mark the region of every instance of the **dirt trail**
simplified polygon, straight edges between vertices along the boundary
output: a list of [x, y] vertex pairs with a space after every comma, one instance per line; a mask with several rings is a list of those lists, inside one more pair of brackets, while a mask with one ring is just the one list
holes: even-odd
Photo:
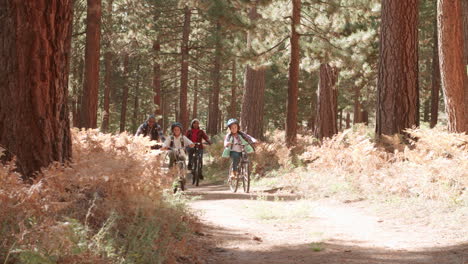
[[[201, 197], [190, 203], [191, 208], [198, 214], [204, 226], [200, 237], [213, 247], [205, 249], [206, 263], [279, 263], [318, 263], [322, 264], [333, 263], [354, 263], [358, 264], [375, 263], [407, 263], [468, 264], [468, 237], [457, 237], [456, 232], [447, 233], [443, 230], [436, 230], [424, 224], [407, 224], [388, 219], [383, 215], [376, 216], [366, 210], [367, 202], [361, 201], [346, 203], [331, 200], [311, 201], [298, 200], [299, 197], [288, 195], [261, 194], [261, 199], [257, 198], [258, 193], [251, 194], [231, 193], [226, 186], [209, 185], [191, 189], [186, 193]], [[468, 228], [467, 225], [461, 224], [462, 228]]]

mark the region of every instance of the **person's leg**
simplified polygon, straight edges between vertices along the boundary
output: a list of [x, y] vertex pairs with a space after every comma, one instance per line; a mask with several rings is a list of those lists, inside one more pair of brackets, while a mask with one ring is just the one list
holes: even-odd
[[195, 148], [187, 148], [188, 158], [188, 170], [192, 170], [192, 165], [193, 157], [195, 152]]
[[241, 155], [241, 153], [240, 152], [232, 151], [230, 153], [231, 160], [232, 158], [233, 167], [233, 171], [234, 175], [237, 175], [238, 166], [240, 161]]
[[198, 150], [200, 154], [199, 153], [200, 157], [200, 166], [199, 177], [202, 181], [204, 179], [203, 176], [202, 172], [203, 164], [203, 156], [204, 150], [202, 149], [200, 149]]
[[168, 154], [169, 156], [169, 168], [172, 168], [173, 167], [176, 160], [176, 152], [173, 150], [169, 150]]

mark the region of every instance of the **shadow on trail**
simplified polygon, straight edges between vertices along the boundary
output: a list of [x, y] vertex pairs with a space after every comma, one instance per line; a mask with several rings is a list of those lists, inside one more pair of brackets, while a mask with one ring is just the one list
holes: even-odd
[[[424, 249], [415, 251], [399, 250], [384, 248], [379, 248], [352, 246], [350, 244], [359, 244], [359, 241], [329, 240], [321, 243], [291, 245], [268, 248], [266, 251], [252, 250], [242, 250], [238, 248], [214, 248], [209, 250], [209, 257], [206, 263], [211, 264], [219, 263], [232, 264], [236, 263], [257, 264], [262, 264], [266, 263], [271, 264], [340, 264], [344, 263], [349, 264], [468, 264], [468, 243], [447, 247], [437, 247]], [[229, 239], [240, 241], [245, 240], [245, 237], [231, 235]], [[262, 242], [255, 242], [259, 244]]]
[[241, 186], [236, 193], [231, 192], [228, 186], [224, 185], [213, 185], [209, 184], [196, 187], [189, 184], [186, 194], [192, 196], [201, 196], [200, 200], [208, 201], [211, 200], [247, 200], [256, 199], [260, 197], [267, 201], [296, 201], [304, 197], [300, 195], [288, 194], [280, 194], [270, 193], [263, 191], [259, 191], [253, 190], [249, 193], [244, 193]]

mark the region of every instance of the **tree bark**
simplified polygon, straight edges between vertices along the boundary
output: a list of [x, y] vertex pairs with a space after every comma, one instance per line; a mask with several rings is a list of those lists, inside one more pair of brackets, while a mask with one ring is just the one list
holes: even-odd
[[289, 68], [288, 96], [287, 112], [286, 129], [286, 144], [289, 146], [296, 144], [297, 130], [298, 99], [299, 86], [299, 74], [300, 52], [300, 47], [299, 40], [300, 36], [296, 29], [296, 28], [300, 23], [301, 4], [301, 0], [292, 0], [293, 8], [292, 12], [291, 27], [291, 36], [290, 40], [291, 48], [291, 58]]
[[[139, 108], [139, 97], [140, 81], [138, 76], [136, 79], [135, 93], [134, 96], [134, 109], [132, 122], [132, 126], [134, 130], [135, 133], [138, 128], [138, 124]], [[136, 73], [137, 72], [138, 74], [140, 67], [140, 65], [137, 65]]]
[[461, 1], [462, 15], [463, 34], [464, 44], [464, 63], [465, 65], [468, 64], [468, 1], [464, 0]]
[[194, 85], [194, 93], [193, 104], [193, 108], [192, 115], [193, 113], [192, 119], [193, 119], [197, 118], [198, 112], [197, 106], [198, 104], [198, 78], [199, 77], [195, 76]]
[[[242, 130], [256, 138], [263, 139], [263, 130], [264, 108], [265, 87], [266, 67], [262, 66], [255, 69], [248, 65], [247, 64], [244, 79], [244, 90], [242, 102], [241, 115], [240, 121]], [[259, 16], [256, 10], [256, 5], [250, 11], [249, 16], [251, 21], [254, 22]], [[249, 31], [247, 38], [247, 46], [251, 48], [252, 35]]]
[[160, 44], [159, 35], [157, 39], [157, 40], [153, 42], [153, 51], [155, 52], [156, 58], [156, 59], [153, 66], [153, 102], [155, 106], [154, 114], [158, 117], [158, 123], [162, 126], [162, 118], [159, 118], [159, 117], [163, 116], [162, 96], [161, 85], [161, 67], [158, 61], [158, 58], [160, 50]]
[[348, 111], [346, 114], [346, 129], [349, 129], [350, 127], [351, 120], [350, 119], [350, 114]]
[[236, 63], [236, 59], [234, 59], [232, 65], [232, 79], [231, 94], [229, 112], [229, 118], [237, 118], [237, 99], [236, 101], [237, 93], [237, 88]]
[[184, 17], [183, 34], [181, 46], [181, 56], [182, 54], [181, 63], [181, 78], [180, 95], [179, 118], [179, 122], [181, 122], [184, 127], [187, 127], [189, 123], [189, 118], [187, 104], [188, 98], [187, 94], [188, 90], [189, 58], [189, 40], [190, 28], [191, 10], [186, 6], [184, 9]]
[[81, 127], [88, 128], [97, 128], [97, 122], [98, 93], [99, 87], [99, 69], [100, 47], [101, 25], [101, 0], [87, 0], [88, 5], [87, 16], [86, 42], [85, 51], [85, 67], [83, 91], [83, 100], [81, 108]]
[[437, 24], [434, 29], [434, 40], [433, 55], [432, 72], [431, 95], [431, 115], [430, 126], [431, 128], [435, 127], [438, 121], [439, 102], [439, 98], [441, 83], [440, 69], [438, 49], [438, 35]]
[[222, 46], [221, 41], [221, 24], [218, 20], [216, 28], [217, 33], [216, 36], [215, 53], [215, 57], [213, 75], [213, 89], [211, 107], [209, 113], [208, 127], [207, 132], [212, 135], [214, 135], [218, 133], [219, 110], [219, 95], [220, 91], [221, 69]]
[[418, 76], [418, 0], [395, 1], [393, 0], [382, 0], [382, 19], [380, 37], [380, 55], [378, 81], [378, 88], [376, 122], [376, 134], [379, 135], [383, 134], [392, 135], [396, 133], [401, 133], [404, 129], [419, 125], [419, 115], [418, 111], [419, 99]]
[[354, 124], [360, 123], [363, 121], [358, 117], [360, 117], [361, 107], [359, 99], [360, 97], [360, 89], [362, 89], [358, 86], [355, 86], [354, 103], [353, 123]]
[[318, 139], [322, 139], [326, 137], [330, 138], [338, 132], [337, 121], [337, 105], [338, 91], [335, 85], [338, 79], [338, 70], [334, 67], [332, 67], [328, 64], [321, 64], [320, 69], [320, 78], [318, 91], [317, 110], [317, 115], [315, 125], [314, 136]]
[[466, 132], [468, 125], [466, 124], [467, 118], [465, 112], [465, 89], [467, 82], [466, 66], [464, 60], [462, 22], [461, 4], [460, 0], [438, 0], [438, 12], [437, 16], [438, 22], [438, 28], [439, 54], [441, 73], [441, 80], [445, 101], [445, 107], [448, 118], [448, 130], [451, 132]]
[[[113, 54], [111, 51], [111, 42], [108, 38], [106, 45], [107, 50], [104, 56], [105, 71], [104, 84], [104, 106], [103, 117], [101, 127], [102, 132], [108, 132], [109, 128], [110, 116], [110, 93], [111, 89], [112, 67], [112, 62]], [[112, 27], [112, 10], [113, 0], [110, 0], [108, 3], [107, 10], [109, 18], [109, 27]]]
[[113, 56], [112, 52], [108, 51], [105, 54], [104, 62], [105, 66], [104, 89], [104, 107], [103, 118], [101, 126], [101, 130], [104, 132], [108, 132], [110, 119], [110, 98], [111, 84], [110, 84], [112, 76], [112, 56]]
[[[468, 63], [468, 1], [464, 0], [462, 2], [461, 0], [462, 6], [462, 13], [463, 23], [464, 49], [465, 67]], [[468, 131], [468, 116], [467, 118], [468, 112], [468, 82], [465, 82], [465, 131]]]
[[125, 131], [126, 123], [127, 101], [128, 103], [128, 89], [129, 91], [128, 82], [129, 75], [128, 71], [129, 57], [128, 53], [125, 53], [124, 58], [124, 71], [123, 75], [125, 82], [124, 80], [123, 90], [122, 101], [121, 110], [120, 129], [120, 133], [124, 132]]
[[35, 172], [55, 161], [65, 163], [71, 156], [71, 142], [69, 116], [67, 104], [68, 88], [69, 58], [71, 43], [73, 8], [72, 0], [54, 1], [37, 0], [33, 1], [9, 1], [1, 0], [0, 4], [1, 8], [0, 39], [1, 46], [0, 54], [0, 147], [6, 149], [6, 158], [16, 157], [18, 171], [23, 175], [24, 179], [34, 177]]

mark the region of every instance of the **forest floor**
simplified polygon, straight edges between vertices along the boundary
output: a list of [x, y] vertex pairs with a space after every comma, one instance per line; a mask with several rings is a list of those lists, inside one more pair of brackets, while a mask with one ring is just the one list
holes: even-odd
[[200, 218], [202, 226], [198, 235], [201, 249], [198, 253], [202, 263], [272, 263], [318, 263], [322, 264], [333, 263], [379, 263], [468, 264], [468, 215], [467, 208], [437, 208], [430, 205], [424, 206], [371, 201], [366, 199], [344, 200], [327, 197], [317, 200], [305, 200], [298, 196], [290, 193], [282, 194], [274, 190], [254, 191], [249, 195], [242, 192], [232, 193], [225, 185], [208, 184], [195, 188], [191, 188], [185, 193], [194, 198], [188, 205]]

